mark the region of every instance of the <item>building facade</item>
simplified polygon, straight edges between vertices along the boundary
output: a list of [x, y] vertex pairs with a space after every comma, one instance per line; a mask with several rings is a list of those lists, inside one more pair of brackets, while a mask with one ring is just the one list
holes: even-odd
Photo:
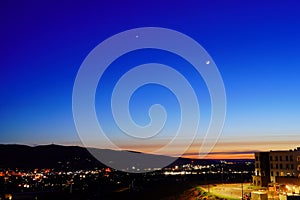
[[257, 186], [266, 187], [270, 181], [270, 175], [269, 156], [269, 152], [258, 152], [256, 153], [255, 154], [255, 171], [253, 177], [253, 185]]
[[292, 178], [300, 178], [300, 147], [296, 148], [298, 149], [282, 151], [259, 152], [255, 153], [255, 173], [253, 177], [253, 185], [263, 187], [267, 187], [268, 183], [276, 183], [279, 177]]

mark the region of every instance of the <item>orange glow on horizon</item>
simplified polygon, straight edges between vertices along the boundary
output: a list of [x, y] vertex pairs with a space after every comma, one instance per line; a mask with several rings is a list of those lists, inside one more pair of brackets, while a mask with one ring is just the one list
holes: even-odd
[[[252, 154], [248, 154], [238, 153], [238, 152], [234, 154], [228, 153], [230, 154], [226, 154], [226, 152], [222, 153], [224, 154], [216, 154], [218, 155], [212, 154], [208, 154], [202, 159], [212, 159], [221, 160], [225, 159], [223, 160], [230, 159], [254, 159], [254, 153]], [[197, 156], [192, 156], [188, 155], [186, 156], [184, 155], [181, 157], [193, 159], [197, 159], [199, 157]]]
[[[300, 139], [292, 139], [288, 137], [257, 138], [251, 138], [250, 136], [246, 136], [242, 138], [221, 138], [213, 147], [213, 149], [202, 159], [254, 159], [254, 153], [260, 151], [281, 150], [285, 150], [294, 149], [300, 146]], [[138, 145], [124, 144], [120, 145], [118, 150], [127, 150], [145, 153], [151, 154], [155, 154], [178, 157], [178, 150], [176, 147], [170, 148], [163, 152], [158, 153], [154, 151], [158, 151], [163, 145], [165, 141], [157, 141], [150, 144]], [[187, 158], [196, 159], [200, 158], [199, 154], [202, 143], [199, 141], [192, 144], [182, 157]], [[180, 145], [185, 145], [185, 141], [182, 141], [182, 144], [177, 144], [183, 147]], [[102, 148], [98, 146], [94, 148]]]

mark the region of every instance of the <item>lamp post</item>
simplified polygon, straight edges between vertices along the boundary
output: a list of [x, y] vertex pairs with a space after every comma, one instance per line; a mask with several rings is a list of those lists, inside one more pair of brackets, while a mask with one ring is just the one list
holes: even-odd
[[210, 193], [210, 189], [209, 184], [208, 182], [208, 193]]
[[243, 200], [243, 198], [244, 194], [242, 193], [244, 193], [243, 190], [243, 170], [241, 173], [241, 182], [242, 196], [242, 200]]

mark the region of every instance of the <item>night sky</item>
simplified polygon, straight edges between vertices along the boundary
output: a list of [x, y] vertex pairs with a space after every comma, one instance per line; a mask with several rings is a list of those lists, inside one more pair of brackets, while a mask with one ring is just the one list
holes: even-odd
[[[48, 1], [16, 1], [2, 0], [0, 4], [1, 45], [0, 114], [0, 143], [16, 143], [33, 145], [55, 143], [69, 145], [81, 145], [73, 120], [72, 109], [72, 94], [74, 81], [82, 62], [92, 49], [109, 37], [125, 30], [141, 27], [162, 27], [172, 29], [188, 35], [204, 47], [217, 65], [225, 85], [227, 100], [227, 114], [223, 131], [211, 157], [252, 157], [249, 153], [258, 150], [290, 149], [300, 145], [300, 28], [300, 1], [277, 1], [173, 1]], [[133, 66], [140, 63], [153, 61], [165, 63], [175, 67], [188, 66], [188, 63], [167, 52], [150, 50], [146, 51], [136, 51], [118, 59], [102, 79], [107, 85], [99, 88], [96, 97], [96, 108], [100, 118], [101, 112], [109, 113], [109, 107], [105, 106], [105, 95], [110, 92], [112, 85], [124, 70], [121, 66]], [[156, 85], [146, 86], [134, 94], [131, 105], [132, 116], [138, 124], [148, 124], [147, 110], [151, 104], [158, 102], [166, 105], [171, 117], [166, 125], [171, 131], [176, 129], [179, 117], [177, 101], [169, 91]], [[197, 96], [201, 101], [200, 105], [204, 124], [209, 123], [209, 95], [202, 80], [198, 83], [191, 70], [185, 74], [183, 69], [183, 74], [195, 84], [198, 91]], [[110, 131], [109, 138], [119, 138], [118, 143], [134, 150], [131, 146], [120, 139], [108, 114], [102, 122], [104, 127]], [[187, 156], [196, 156], [201, 138], [187, 151]], [[152, 147], [159, 144], [151, 143]]]

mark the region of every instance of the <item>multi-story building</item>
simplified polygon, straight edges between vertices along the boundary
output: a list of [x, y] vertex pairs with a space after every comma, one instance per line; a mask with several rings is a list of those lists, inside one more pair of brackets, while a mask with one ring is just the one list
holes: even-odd
[[277, 182], [276, 181], [276, 177], [297, 177], [299, 176], [300, 168], [300, 147], [298, 147], [298, 148], [294, 150], [284, 151], [270, 151], [270, 157], [269, 155], [270, 165], [270, 181], [273, 183]]
[[263, 186], [263, 187], [267, 186], [270, 180], [270, 175], [269, 156], [269, 152], [258, 152], [256, 153], [255, 154], [255, 171], [253, 177], [253, 185], [258, 186]]
[[300, 147], [296, 148], [298, 149], [282, 151], [259, 152], [255, 153], [255, 174], [253, 177], [253, 185], [265, 187], [270, 183], [275, 183], [279, 181], [277, 181], [278, 177], [295, 178], [295, 177], [300, 178]]

